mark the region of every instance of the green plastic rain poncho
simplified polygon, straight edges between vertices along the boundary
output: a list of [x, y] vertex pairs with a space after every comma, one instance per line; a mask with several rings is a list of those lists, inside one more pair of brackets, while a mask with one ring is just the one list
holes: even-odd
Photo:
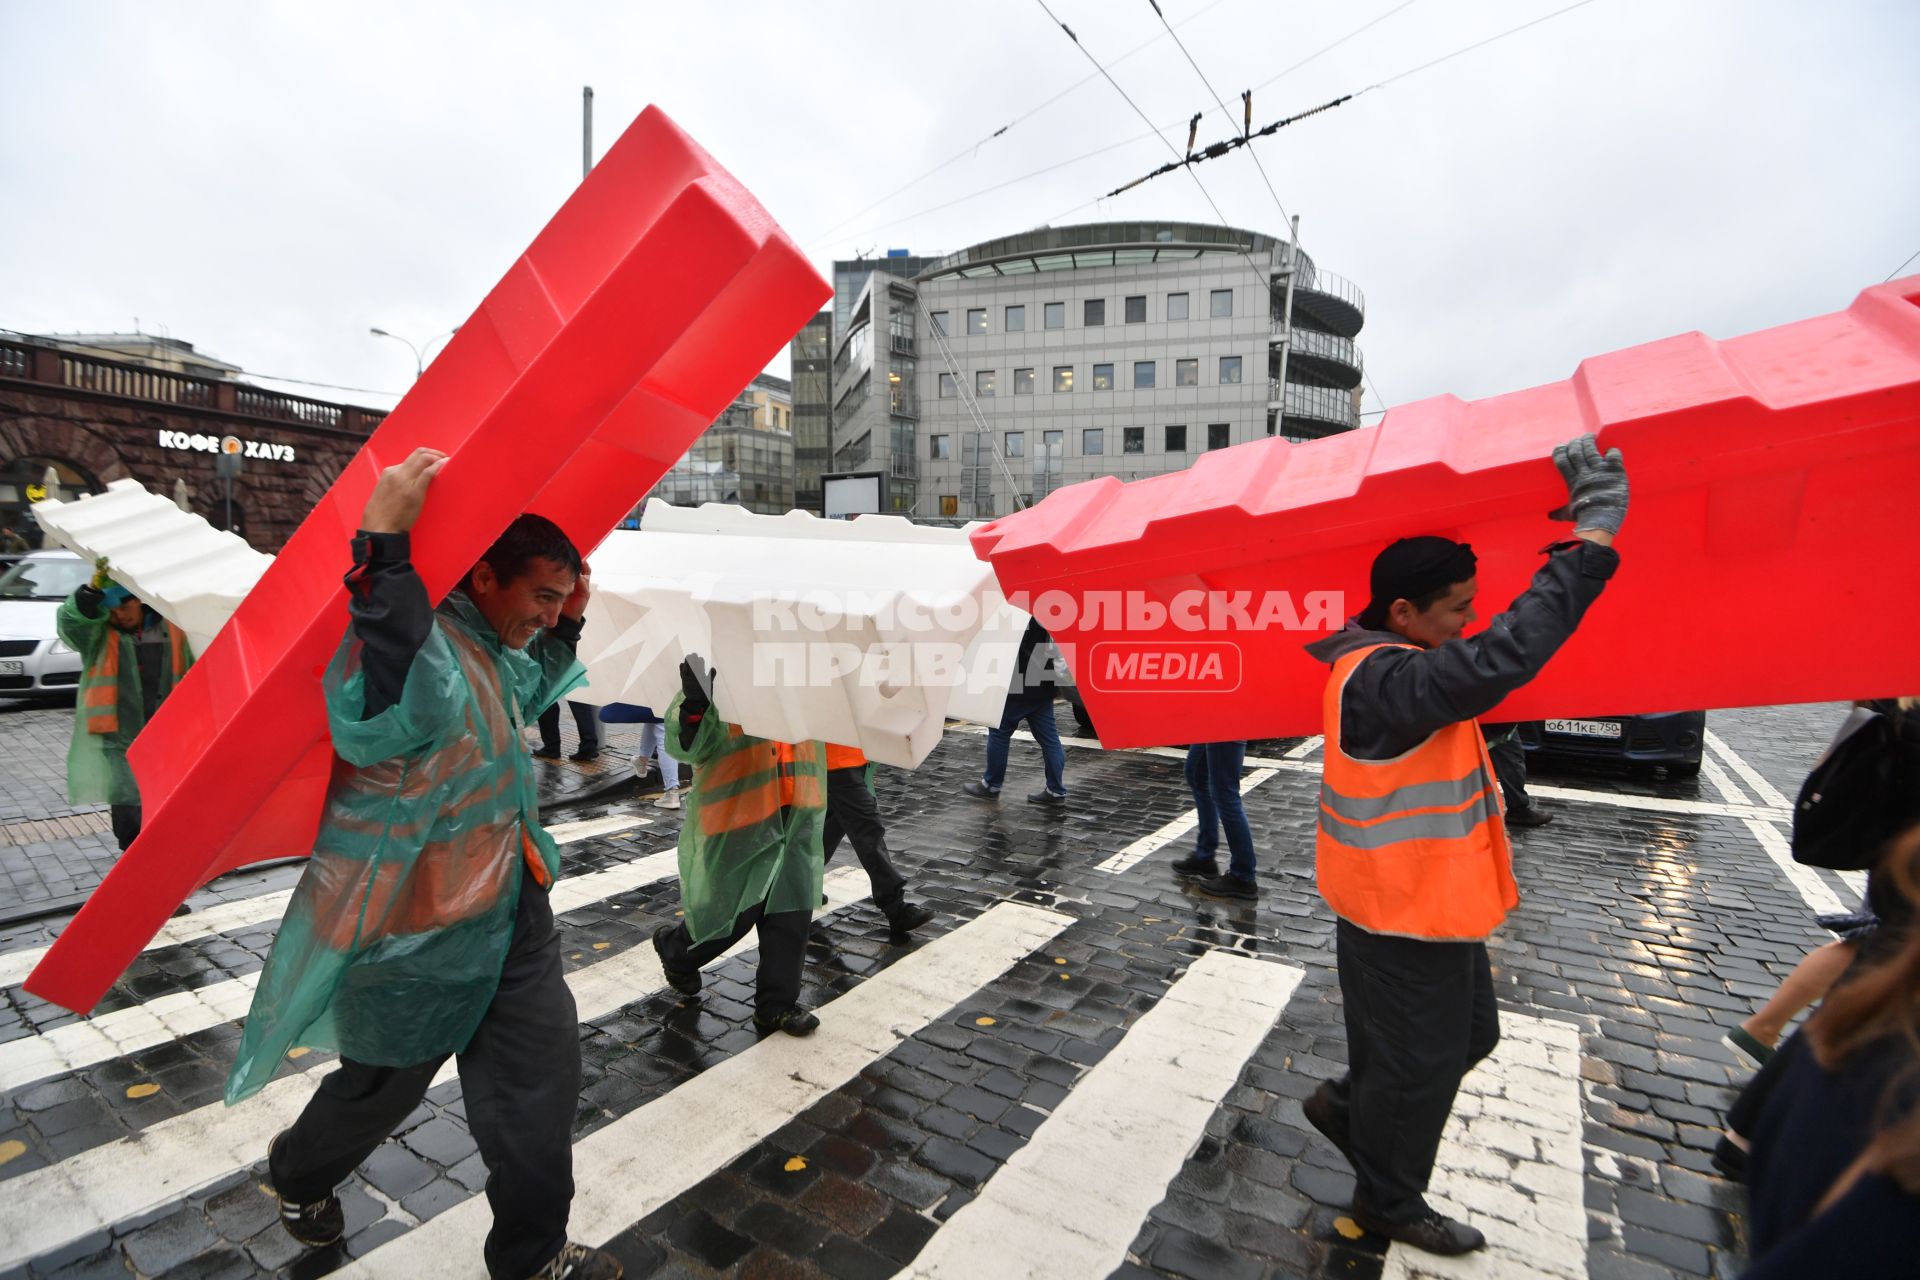
[[413, 1065], [464, 1049], [492, 1001], [511, 938], [523, 865], [540, 883], [551, 884], [560, 862], [557, 847], [538, 822], [537, 787], [521, 727], [580, 681], [584, 672], [568, 646], [541, 634], [522, 652], [502, 646], [494, 630], [465, 595], [456, 591], [438, 608], [430, 636], [412, 661], [399, 703], [367, 719], [358, 643], [349, 631], [324, 681], [336, 767], [311, 861], [293, 895], [253, 1001], [225, 1094], [231, 1104], [261, 1089], [293, 1046], [333, 1049], [356, 1061], [385, 1066]]
[[824, 746], [816, 741], [789, 745], [747, 735], [708, 708], [689, 748], [680, 749], [684, 694], [675, 697], [666, 717], [670, 753], [696, 767], [679, 836], [678, 859], [686, 926], [695, 944], [729, 933], [739, 913], [765, 902], [768, 914], [815, 909], [821, 901], [823, 876], [822, 837], [825, 791]]
[[[55, 616], [57, 637], [82, 658], [82, 677], [77, 691], [75, 723], [67, 761], [68, 797], [74, 804], [138, 805], [141, 799], [125, 753], [146, 722], [145, 699], [134, 637], [112, 626], [104, 603], [97, 603], [99, 616], [90, 616], [79, 607], [80, 592], [92, 590], [84, 586], [60, 604]], [[170, 623], [161, 622], [169, 652], [161, 663], [160, 700], [169, 694], [192, 664], [192, 653], [182, 633]]]

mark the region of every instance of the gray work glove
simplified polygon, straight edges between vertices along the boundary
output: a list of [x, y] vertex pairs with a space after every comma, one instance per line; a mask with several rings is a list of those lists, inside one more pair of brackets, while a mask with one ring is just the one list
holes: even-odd
[[1629, 487], [1622, 453], [1617, 447], [1603, 455], [1598, 448], [1596, 435], [1589, 433], [1555, 447], [1552, 457], [1568, 486], [1569, 498], [1565, 505], [1549, 513], [1551, 519], [1572, 521], [1576, 529], [1595, 529], [1617, 534], [1626, 514], [1629, 498]]

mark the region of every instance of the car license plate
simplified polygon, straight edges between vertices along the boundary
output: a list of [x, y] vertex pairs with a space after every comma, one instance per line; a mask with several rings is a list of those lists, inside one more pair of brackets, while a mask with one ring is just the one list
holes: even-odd
[[0, 660], [0, 676], [21, 676], [25, 674], [25, 665], [23, 661], [15, 660]]
[[1593, 720], [1546, 720], [1543, 725], [1548, 732], [1575, 736], [1616, 739], [1622, 737], [1623, 729], [1621, 722]]

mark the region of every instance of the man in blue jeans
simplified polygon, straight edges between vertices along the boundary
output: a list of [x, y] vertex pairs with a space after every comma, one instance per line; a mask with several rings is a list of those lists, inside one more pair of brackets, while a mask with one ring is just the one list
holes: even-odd
[[[1198, 877], [1197, 890], [1212, 897], [1253, 900], [1258, 898], [1253, 841], [1240, 794], [1240, 777], [1247, 744], [1244, 740], [1190, 745], [1185, 764], [1186, 777], [1197, 810], [1198, 824], [1194, 854], [1173, 863], [1173, 871], [1179, 877]], [[1230, 852], [1229, 870], [1222, 875], [1216, 858], [1223, 827]]]
[[1041, 748], [1045, 772], [1045, 788], [1029, 794], [1028, 801], [1045, 805], [1063, 805], [1067, 794], [1064, 782], [1064, 755], [1053, 712], [1057, 678], [1052, 669], [1052, 647], [1049, 635], [1036, 620], [1030, 619], [1018, 651], [1015, 675], [1010, 688], [1001, 723], [988, 731], [986, 768], [981, 780], [966, 783], [962, 789], [967, 795], [986, 800], [997, 799], [1003, 781], [1013, 732], [1024, 722]]

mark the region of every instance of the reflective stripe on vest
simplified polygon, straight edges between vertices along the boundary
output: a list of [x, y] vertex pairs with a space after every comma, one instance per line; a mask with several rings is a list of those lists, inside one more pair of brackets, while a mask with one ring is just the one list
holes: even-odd
[[1434, 940], [1483, 939], [1519, 901], [1495, 780], [1476, 721], [1468, 720], [1443, 727], [1412, 749], [1389, 761], [1358, 760], [1340, 750], [1342, 698], [1351, 673], [1377, 648], [1402, 646], [1373, 645], [1345, 655], [1335, 663], [1324, 696], [1325, 747], [1315, 863], [1321, 894], [1338, 915], [1369, 931]]
[[106, 631], [105, 643], [88, 673], [90, 684], [83, 697], [84, 722], [89, 735], [115, 735], [119, 728], [118, 707], [122, 636], [109, 622]]

